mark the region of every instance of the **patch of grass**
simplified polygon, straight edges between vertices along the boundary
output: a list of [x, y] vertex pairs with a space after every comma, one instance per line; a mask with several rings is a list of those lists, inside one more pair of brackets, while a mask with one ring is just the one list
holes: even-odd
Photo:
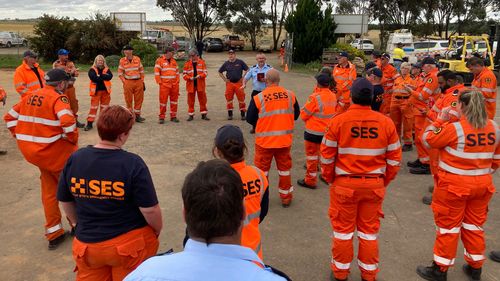
[[314, 61], [306, 64], [296, 63], [294, 63], [292, 68], [289, 71], [296, 72], [307, 74], [315, 74], [320, 70], [322, 66], [320, 61], [318, 60], [319, 61]]

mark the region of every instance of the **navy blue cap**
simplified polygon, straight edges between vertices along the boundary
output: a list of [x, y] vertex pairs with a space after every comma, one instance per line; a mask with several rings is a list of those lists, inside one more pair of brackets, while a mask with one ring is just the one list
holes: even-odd
[[215, 139], [215, 143], [216, 147], [221, 147], [229, 140], [233, 140], [238, 142], [239, 143], [243, 144], [244, 142], [243, 134], [241, 130], [238, 126], [235, 126], [230, 124], [226, 124], [218, 129], [216, 135]]
[[339, 56], [344, 57], [348, 58], [346, 57], [348, 57], [348, 53], [346, 52], [341, 52], [340, 51]]
[[432, 64], [436, 65], [436, 61], [431, 57], [426, 57], [420, 62], [422, 66], [428, 64]]
[[382, 70], [380, 68], [376, 67], [371, 69], [370, 69], [368, 73], [370, 75], [372, 74], [380, 78], [382, 78], [383, 74]]
[[329, 86], [331, 82], [331, 76], [324, 73], [320, 73], [320, 74], [316, 76], [317, 83], [322, 86]]
[[382, 55], [381, 54], [380, 51], [376, 50], [375, 49], [372, 53], [372, 55], [378, 58]]
[[23, 57], [27, 57], [36, 58], [39, 56], [36, 53], [30, 50], [28, 50], [23, 53]]
[[351, 89], [350, 88], [351, 94], [351, 95], [355, 94], [359, 94], [364, 89], [369, 89], [372, 96], [373, 94], [373, 86], [371, 82], [365, 78], [357, 78], [353, 83]]
[[69, 55], [70, 52], [68, 50], [64, 49], [59, 49], [57, 53], [57, 55]]
[[371, 62], [366, 63], [365, 68], [365, 70], [368, 70], [372, 68], [377, 67], [377, 64], [373, 62], [369, 61]]
[[132, 46], [128, 45], [125, 45], [122, 50], [134, 50]]
[[382, 53], [381, 56], [383, 58], [390, 59], [390, 55], [387, 53]]
[[71, 78], [65, 71], [59, 68], [56, 68], [49, 71], [45, 74], [44, 78], [46, 81], [47, 82], [57, 82], [61, 81], [70, 80]]

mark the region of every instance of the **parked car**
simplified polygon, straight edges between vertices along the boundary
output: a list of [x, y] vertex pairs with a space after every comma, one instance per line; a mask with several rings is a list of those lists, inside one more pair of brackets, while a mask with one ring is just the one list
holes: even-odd
[[223, 43], [222, 39], [218, 38], [210, 37], [208, 37], [203, 40], [204, 46], [205, 51], [209, 52], [213, 51], [214, 52], [222, 52], [223, 50]]
[[194, 45], [190, 38], [183, 36], [176, 36], [174, 40], [175, 44], [177, 44], [178, 48], [178, 50], [186, 50], [186, 51], [194, 47]]
[[359, 50], [363, 50], [365, 52], [369, 53], [373, 52], [374, 48], [374, 45], [372, 41], [367, 39], [356, 39], [349, 44], [353, 47], [354, 47]]
[[272, 45], [271, 40], [267, 39], [262, 39], [257, 46], [257, 50], [261, 52], [271, 52], [272, 50]]
[[424, 41], [414, 42], [414, 54], [417, 58], [419, 60], [423, 59], [424, 57], [429, 56], [434, 57], [438, 55], [440, 56], [444, 56], [446, 51], [448, 50], [448, 44], [449, 44], [448, 40], [426, 40], [428, 41]]
[[172, 46], [173, 44], [173, 36], [172, 32], [166, 29], [149, 29], [144, 31], [141, 37], [142, 40], [146, 41], [151, 44], [155, 45], [158, 49], [164, 51], [167, 46]]
[[240, 36], [234, 35], [224, 35], [222, 39], [223, 40], [224, 48], [225, 49], [236, 49], [243, 50], [244, 48], [245, 42], [238, 37]]
[[28, 44], [28, 40], [22, 37], [18, 35], [20, 34], [13, 32], [0, 32], [0, 46], [3, 46], [9, 48], [13, 46], [27, 46]]

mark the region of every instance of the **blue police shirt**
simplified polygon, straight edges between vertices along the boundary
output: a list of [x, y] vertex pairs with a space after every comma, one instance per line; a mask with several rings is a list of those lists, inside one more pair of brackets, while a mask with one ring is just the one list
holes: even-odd
[[145, 261], [135, 270], [123, 280], [127, 281], [197, 281], [201, 280], [208, 281], [256, 281], [260, 280], [279, 281], [284, 281], [285, 279], [257, 265], [257, 263], [263, 266], [262, 262], [256, 254], [249, 248], [243, 247], [239, 245], [219, 244], [213, 243], [209, 245], [189, 239], [186, 244], [184, 251], [179, 253], [168, 255], [153, 257]]
[[266, 86], [264, 78], [268, 70], [272, 69], [272, 67], [267, 64], [263, 64], [265, 65], [261, 68], [257, 65], [252, 66], [245, 76], [245, 81], [252, 79], [252, 84], [253, 90], [257, 91], [261, 92], [260, 91], [264, 90]]

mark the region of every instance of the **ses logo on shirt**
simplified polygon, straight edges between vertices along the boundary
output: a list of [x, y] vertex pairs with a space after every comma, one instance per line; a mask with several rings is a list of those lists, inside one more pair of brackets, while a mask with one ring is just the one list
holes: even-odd
[[74, 197], [85, 198], [101, 199], [105, 199], [124, 200], [125, 192], [124, 187], [124, 183], [119, 181], [97, 180], [89, 180], [72, 177], [71, 180], [71, 185], [70, 189]]

